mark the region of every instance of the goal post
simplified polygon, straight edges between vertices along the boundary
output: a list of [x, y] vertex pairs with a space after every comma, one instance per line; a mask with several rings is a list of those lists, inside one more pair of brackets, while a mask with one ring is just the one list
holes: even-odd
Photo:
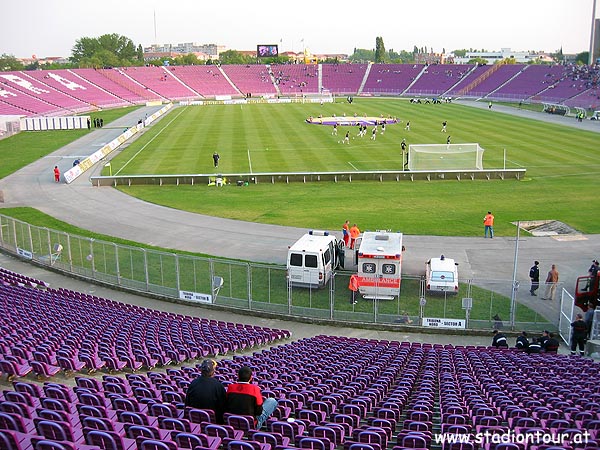
[[483, 170], [483, 155], [484, 149], [480, 147], [478, 143], [467, 143], [463, 144], [419, 144], [409, 145], [408, 154], [408, 171], [414, 171], [445, 170]]

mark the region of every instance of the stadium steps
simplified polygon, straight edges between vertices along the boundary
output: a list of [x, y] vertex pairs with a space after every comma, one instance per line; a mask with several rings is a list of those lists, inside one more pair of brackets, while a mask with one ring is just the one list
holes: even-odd
[[[176, 81], [187, 89], [194, 93], [198, 98], [203, 98], [203, 95], [201, 94], [190, 86], [188, 85], [178, 77], [176, 75], [173, 71], [166, 71], [169, 75], [173, 77]], [[225, 73], [224, 75], [228, 80], [231, 84], [231, 82]], [[222, 71], [220, 67], [219, 65], [219, 69]]]
[[483, 97], [481, 98], [487, 98], [505, 86], [516, 78], [525, 70], [530, 66], [524, 66], [523, 69], [518, 72], [513, 76], [499, 86], [495, 89], [487, 94]]
[[[86, 79], [76, 72], [71, 69], [66, 70], [75, 77], [83, 81], [96, 87], [96, 88], [120, 101], [125, 105], [132, 105], [132, 102], [121, 97], [107, 90], [101, 86], [91, 81]], [[97, 108], [99, 106], [95, 104], [91, 105]]]
[[464, 81], [464, 78], [468, 77], [473, 74], [477, 67], [477, 65], [474, 65], [465, 75], [465, 76], [461, 78], [454, 84], [448, 89], [443, 93], [441, 95], [442, 97], [447, 96], [449, 92], [450, 92], [457, 86], [462, 82]]
[[323, 91], [323, 75], [322, 64], [318, 64], [318, 92], [322, 93], [321, 92]]
[[373, 63], [371, 62], [369, 62], [366, 69], [363, 79], [357, 93], [359, 96], [362, 94], [364, 87], [368, 79]]
[[414, 79], [408, 86], [400, 95], [400, 96], [404, 96], [420, 78], [427, 69], [429, 67], [426, 65], [424, 65], [419, 73]]
[[[267, 65], [268, 72], [272, 83], [276, 90], [278, 96], [282, 95], [281, 94], [281, 91], [279, 87], [278, 83], [276, 83], [271, 67], [271, 65]], [[321, 80], [319, 80], [319, 85], [321, 88]], [[319, 79], [321, 76], [321, 74], [319, 69]]]
[[[147, 99], [145, 100], [153, 101], [158, 99], [169, 100], [164, 97], [148, 87], [147, 87], [131, 77], [120, 68], [116, 71], [124, 78], [117, 76], [113, 73], [113, 69], [102, 69], [98, 71], [103, 76], [140, 97]], [[123, 78], [129, 81], [124, 83]], [[149, 93], [155, 94], [150, 96]]]
[[[238, 89], [238, 88], [232, 81], [225, 72], [220, 65], [216, 66], [218, 67], [219, 71], [221, 74], [227, 81], [230, 85], [239, 95], [243, 96], [242, 92]], [[186, 86], [188, 85], [183, 84]], [[201, 95], [200, 95], [201, 97], [203, 96]]]
[[474, 80], [469, 84], [465, 87], [458, 91], [456, 94], [457, 97], [460, 97], [471, 91], [480, 84], [487, 79], [502, 66], [499, 64], [494, 64], [492, 68], [486, 71], [480, 76]]

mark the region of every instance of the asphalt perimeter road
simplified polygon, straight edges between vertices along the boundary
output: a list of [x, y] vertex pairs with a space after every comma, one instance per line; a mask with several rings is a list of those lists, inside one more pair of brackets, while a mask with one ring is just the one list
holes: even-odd
[[[125, 128], [135, 125], [145, 114], [149, 115], [159, 108], [145, 108], [129, 114], [111, 123], [110, 127], [99, 129], [5, 178], [0, 181], [0, 191], [4, 200], [0, 207], [30, 206], [70, 224], [99, 233], [165, 248], [266, 263], [284, 264], [288, 246], [305, 233], [307, 229], [244, 222], [190, 213], [144, 202], [108, 187], [98, 188], [91, 185], [88, 177], [101, 171], [102, 163], [70, 184], [53, 183], [52, 168], [57, 164], [63, 173], [70, 168], [74, 159], [81, 159], [93, 153], [119, 135]], [[542, 277], [552, 264], [557, 264], [561, 280], [568, 291], [572, 293], [576, 277], [586, 273], [591, 261], [600, 255], [600, 235], [586, 235], [574, 237], [521, 237], [516, 253], [516, 237], [496, 237], [492, 239], [477, 237], [404, 236], [405, 251], [402, 272], [408, 275], [420, 275], [424, 273], [425, 262], [431, 257], [443, 254], [454, 258], [459, 264], [460, 279], [495, 280], [512, 280], [516, 262], [516, 278], [527, 284], [529, 268], [534, 260], [540, 260]], [[571, 118], [533, 112], [495, 104], [492, 111], [562, 124], [570, 127], [600, 132], [600, 124], [588, 120], [580, 123]], [[539, 309], [546, 314], [556, 315], [555, 306], [540, 300]], [[469, 106], [487, 108], [487, 103], [462, 102]], [[170, 118], [168, 113], [162, 120]]]

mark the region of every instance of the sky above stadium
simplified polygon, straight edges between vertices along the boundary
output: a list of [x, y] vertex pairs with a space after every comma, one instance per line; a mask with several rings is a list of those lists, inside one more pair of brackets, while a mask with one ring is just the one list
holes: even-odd
[[351, 54], [355, 48], [374, 49], [376, 37], [381, 36], [387, 49], [412, 51], [415, 45], [439, 52], [465, 48], [493, 51], [503, 48], [552, 52], [562, 47], [565, 53], [576, 53], [588, 50], [591, 26], [592, 0], [382, 0], [371, 2], [359, 0], [330, 1], [304, 0], [294, 1], [276, 0], [141, 0], [110, 0], [77, 2], [70, 0], [30, 0], [24, 3], [12, 0], [0, 3], [0, 53], [23, 57], [69, 56], [76, 39], [114, 33], [120, 34], [145, 47], [155, 43], [189, 43], [225, 45], [227, 49], [255, 50], [257, 44], [279, 44], [281, 51], [302, 51], [304, 47], [317, 54], [336, 53]]

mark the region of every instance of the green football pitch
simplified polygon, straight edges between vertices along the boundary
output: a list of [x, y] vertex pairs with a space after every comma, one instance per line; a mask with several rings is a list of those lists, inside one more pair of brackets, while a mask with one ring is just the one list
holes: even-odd
[[[359, 99], [350, 104], [341, 101], [331, 104], [264, 104], [191, 106], [176, 108], [112, 160], [112, 175], [151, 174], [169, 174], [350, 171], [355, 170], [399, 170], [404, 166], [400, 144], [403, 138], [409, 144], [445, 144], [449, 135], [453, 144], [479, 143], [484, 150], [483, 168], [527, 168], [526, 180], [383, 182], [262, 184], [239, 187], [232, 185], [217, 189], [206, 186], [143, 186], [121, 187], [123, 191], [148, 201], [190, 211], [237, 219], [311, 228], [337, 229], [346, 218], [361, 224], [363, 229], [390, 228], [410, 234], [480, 235], [483, 214], [492, 209], [497, 219], [495, 230], [500, 235], [514, 235], [513, 222], [519, 220], [560, 220], [583, 232], [596, 234], [598, 227], [596, 175], [600, 166], [596, 153], [599, 134], [455, 104], [411, 104], [406, 100], [383, 99]], [[390, 125], [372, 141], [371, 126], [364, 137], [358, 137], [358, 127], [338, 127], [337, 136], [332, 134], [332, 127], [305, 123], [307, 118], [320, 116], [352, 117], [397, 117], [401, 123]], [[220, 155], [219, 168], [214, 169], [212, 156], [215, 151]], [[350, 134], [349, 144], [342, 143], [347, 130]], [[447, 133], [441, 132], [442, 121], [447, 121]], [[409, 120], [410, 131], [404, 129]]]

